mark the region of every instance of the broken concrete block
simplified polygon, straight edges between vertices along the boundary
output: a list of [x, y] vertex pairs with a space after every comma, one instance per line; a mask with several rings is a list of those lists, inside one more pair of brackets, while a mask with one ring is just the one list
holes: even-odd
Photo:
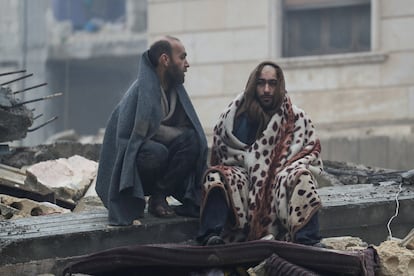
[[346, 236], [343, 236], [339, 237], [331, 237], [322, 239], [321, 242], [324, 244], [329, 248], [346, 251], [358, 250], [367, 248], [368, 244], [358, 237]]
[[70, 210], [63, 208], [49, 202], [37, 202], [29, 199], [13, 197], [11, 196], [0, 194], [0, 204], [4, 206], [8, 206], [13, 212], [3, 214], [3, 207], [2, 210], [2, 216], [1, 214], [2, 219], [13, 219], [17, 218], [37, 216], [58, 213], [66, 213], [70, 212]]
[[400, 245], [407, 248], [407, 249], [414, 250], [414, 227], [401, 242]]
[[377, 250], [380, 260], [380, 271], [379, 275], [388, 276], [399, 276], [414, 275], [414, 252], [404, 247], [401, 247], [398, 240], [389, 240], [385, 241], [375, 248]]
[[[9, 206], [0, 202], [0, 220], [7, 219], [5, 220], [12, 218], [14, 215], [19, 213], [19, 210], [15, 208]], [[0, 200], [1, 202], [1, 198]]]
[[51, 160], [38, 163], [27, 168], [26, 172], [27, 176], [25, 184], [37, 186], [44, 186], [49, 188], [55, 192], [57, 197], [64, 199], [64, 200], [76, 202], [84, 195], [96, 175], [98, 166], [97, 162], [89, 160], [79, 155], [75, 155], [69, 158], [60, 158], [55, 160]]
[[28, 128], [32, 125], [33, 121], [33, 112], [24, 105], [20, 105], [19, 100], [14, 97], [14, 95], [9, 87], [0, 86], [0, 130], [1, 128], [0, 137], [0, 142], [7, 142], [24, 138], [27, 134]]
[[0, 164], [0, 193], [21, 198], [26, 198], [31, 199], [37, 201], [47, 201], [55, 203], [55, 196], [53, 191], [45, 187], [38, 187], [34, 188], [30, 186], [25, 184], [26, 176], [25, 170], [12, 167], [2, 164]]
[[74, 212], [80, 212], [84, 211], [95, 210], [98, 208], [105, 208], [101, 200], [98, 196], [95, 190], [96, 184], [96, 177], [95, 177], [84, 196], [80, 199], [73, 211]]
[[317, 181], [318, 185], [319, 188], [323, 187], [334, 186], [340, 186], [344, 185], [337, 177], [331, 174], [326, 172], [327, 171], [322, 171], [320, 174], [316, 173], [313, 174], [315, 177]]
[[84, 198], [87, 197], [98, 197], [96, 190], [95, 191], [96, 185], [96, 176], [95, 176], [89, 187], [86, 192], [84, 196]]

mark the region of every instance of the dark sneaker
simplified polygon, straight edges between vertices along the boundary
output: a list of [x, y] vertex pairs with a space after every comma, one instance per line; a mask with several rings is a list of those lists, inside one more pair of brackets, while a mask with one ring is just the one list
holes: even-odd
[[226, 243], [224, 241], [220, 236], [214, 235], [210, 235], [212, 236], [208, 236], [205, 241], [204, 244], [206, 246], [222, 245]]
[[332, 247], [330, 247], [325, 244], [321, 242], [318, 242], [312, 245], [314, 247], [321, 248], [332, 249]]

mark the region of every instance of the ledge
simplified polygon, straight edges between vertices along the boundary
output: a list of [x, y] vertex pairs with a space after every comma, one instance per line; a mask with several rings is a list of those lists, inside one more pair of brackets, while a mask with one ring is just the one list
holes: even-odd
[[388, 57], [385, 53], [375, 52], [362, 52], [360, 53], [351, 53], [330, 55], [310, 56], [299, 57], [283, 58], [277, 59], [276, 63], [283, 67], [283, 69], [299, 69], [308, 68], [332, 66], [338, 66], [356, 64], [368, 64], [381, 63], [385, 61]]
[[86, 59], [107, 56], [120, 56], [137, 55], [143, 52], [147, 47], [147, 41], [146, 34], [139, 33], [135, 33], [120, 31], [122, 32], [109, 32], [93, 33], [77, 32], [65, 37], [52, 39], [48, 46], [48, 59], [53, 60], [80, 59]]

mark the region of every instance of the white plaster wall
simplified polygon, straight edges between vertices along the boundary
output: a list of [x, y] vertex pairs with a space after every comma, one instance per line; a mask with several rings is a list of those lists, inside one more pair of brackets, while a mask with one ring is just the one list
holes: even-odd
[[186, 79], [186, 86], [198, 112], [207, 133], [211, 132], [219, 114], [233, 97], [243, 89], [250, 72], [260, 61], [272, 58], [284, 68], [287, 88], [295, 103], [304, 109], [313, 119], [316, 126], [323, 126], [354, 122], [370, 122], [374, 123], [401, 120], [414, 121], [414, 38], [411, 34], [414, 26], [414, 2], [410, 0], [372, 0], [373, 14], [372, 39], [373, 51], [365, 53], [309, 57], [279, 58], [280, 43], [277, 39], [280, 35], [280, 10], [270, 10], [279, 8], [281, 0], [244, 1], [230, 0], [148, 0], [148, 31], [149, 43], [161, 35], [168, 34], [175, 35], [183, 41], [188, 53], [188, 58], [191, 66]]
[[0, 0], [0, 51], [1, 53], [0, 58], [0, 62], [14, 62], [18, 59], [18, 55], [21, 50], [20, 44], [21, 36], [19, 36], [20, 31], [21, 23], [18, 19], [21, 18], [19, 14], [20, 1], [8, 0]]
[[412, 17], [414, 14], [414, 4], [412, 0], [395, 0], [391, 1], [387, 0], [380, 0], [380, 4], [382, 7], [382, 17], [390, 17], [407, 16]]
[[269, 57], [268, 12], [268, 1], [230, 0], [225, 1], [219, 0], [148, 0], [148, 35], [150, 43], [161, 35], [170, 34], [178, 37], [184, 44], [188, 53], [190, 67], [186, 77], [185, 85], [193, 101], [207, 134], [211, 133], [218, 116], [234, 96], [242, 91], [249, 75], [258, 62]]

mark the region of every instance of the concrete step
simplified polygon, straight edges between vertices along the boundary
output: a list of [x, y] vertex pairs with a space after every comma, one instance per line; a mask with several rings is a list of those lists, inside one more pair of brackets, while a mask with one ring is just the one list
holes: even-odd
[[[103, 208], [99, 208], [93, 211], [35, 217], [4, 221], [0, 221], [0, 266], [54, 258], [67, 258], [91, 253], [115, 247], [136, 244], [165, 243], [182, 243], [194, 238], [198, 228], [198, 219], [181, 217], [166, 219], [160, 219], [146, 214], [140, 225], [136, 225], [121, 227], [108, 226], [107, 217], [107, 211]], [[320, 188], [319, 192], [324, 206], [320, 213], [321, 233], [323, 237], [344, 236], [357, 236], [371, 244], [377, 244], [386, 239], [389, 234], [387, 224], [392, 216], [396, 213], [396, 194], [400, 189], [399, 185], [392, 183], [383, 183], [379, 185], [363, 184]], [[403, 238], [414, 226], [414, 217], [411, 212], [414, 208], [414, 185], [403, 185], [398, 198], [399, 202], [398, 216], [390, 224], [393, 236]]]

